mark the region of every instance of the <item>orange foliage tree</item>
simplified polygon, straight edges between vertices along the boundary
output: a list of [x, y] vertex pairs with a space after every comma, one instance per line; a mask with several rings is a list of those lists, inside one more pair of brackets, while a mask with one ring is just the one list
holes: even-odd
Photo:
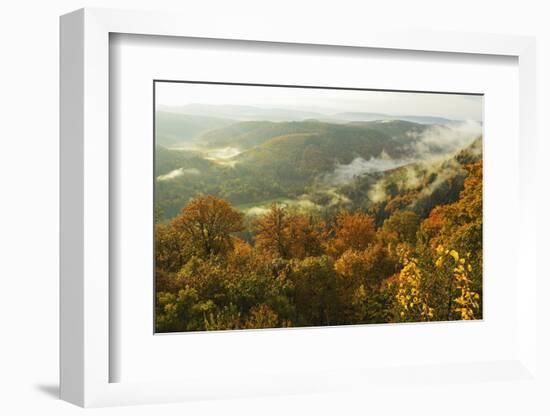
[[328, 242], [327, 250], [333, 257], [338, 258], [342, 253], [348, 249], [359, 250], [365, 250], [375, 239], [376, 233], [373, 218], [360, 211], [352, 213], [346, 211], [342, 211], [336, 216], [334, 228], [334, 238]]
[[299, 214], [292, 214], [281, 204], [273, 203], [266, 214], [262, 216], [256, 221], [254, 226], [255, 232], [254, 240], [258, 249], [269, 253], [274, 257], [279, 257], [284, 259], [297, 258], [303, 258], [307, 256], [319, 255], [322, 251], [321, 244], [323, 233], [323, 225], [320, 221], [314, 222], [311, 217]]
[[172, 220], [172, 227], [180, 234], [183, 239], [192, 242], [192, 249], [194, 254], [199, 256], [206, 257], [212, 255], [224, 254], [232, 248], [232, 239], [231, 234], [244, 230], [243, 218], [243, 214], [232, 207], [229, 202], [223, 199], [209, 195], [199, 197], [194, 199], [182, 209], [181, 214]]

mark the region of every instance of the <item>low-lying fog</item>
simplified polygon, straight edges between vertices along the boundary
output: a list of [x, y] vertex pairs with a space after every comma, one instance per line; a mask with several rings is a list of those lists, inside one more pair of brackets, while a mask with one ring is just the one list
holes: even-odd
[[225, 160], [230, 159], [242, 153], [238, 148], [234, 147], [226, 147], [213, 149], [208, 150], [206, 154], [205, 159], [212, 160]]
[[157, 176], [157, 180], [160, 181], [166, 181], [174, 179], [181, 176], [188, 175], [196, 175], [200, 174], [199, 170], [194, 168], [185, 169], [183, 168], [180, 168], [173, 170], [166, 174]]
[[325, 175], [323, 179], [328, 185], [343, 185], [349, 183], [357, 177], [369, 173], [382, 172], [394, 169], [412, 163], [423, 161], [433, 161], [452, 154], [468, 146], [482, 134], [482, 127], [480, 123], [473, 121], [465, 121], [441, 125], [434, 125], [420, 133], [413, 132], [407, 133], [411, 140], [410, 149], [411, 157], [407, 158], [392, 159], [384, 150], [378, 157], [373, 157], [367, 160], [361, 157], [357, 157], [348, 164], [341, 164], [337, 162], [334, 171]]

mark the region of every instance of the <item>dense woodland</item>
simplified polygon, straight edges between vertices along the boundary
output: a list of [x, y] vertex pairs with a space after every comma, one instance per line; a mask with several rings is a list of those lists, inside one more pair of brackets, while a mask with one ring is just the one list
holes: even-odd
[[[156, 277], [156, 331], [166, 332], [260, 328], [480, 319], [482, 314], [482, 163], [479, 156], [463, 151], [438, 166], [439, 184], [426, 194], [435, 179], [433, 172], [427, 172], [415, 187], [400, 187], [395, 185], [404, 168], [385, 174], [386, 195], [384, 200], [364, 206], [342, 205], [330, 210], [305, 212], [274, 201], [263, 214], [250, 219], [225, 198], [205, 194], [192, 197], [178, 214], [168, 220], [158, 217], [155, 234]], [[450, 163], [455, 174], [442, 174]], [[360, 179], [353, 186], [361, 189]]]

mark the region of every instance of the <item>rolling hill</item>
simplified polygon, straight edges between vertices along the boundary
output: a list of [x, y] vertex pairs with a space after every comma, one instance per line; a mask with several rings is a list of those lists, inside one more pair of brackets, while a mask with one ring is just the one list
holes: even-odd
[[[415, 141], [417, 136], [426, 130], [428, 126], [415, 123], [398, 120], [383, 122], [355, 122], [343, 124], [335, 124], [313, 120], [307, 120], [299, 122], [281, 122], [253, 121], [236, 123], [232, 125], [208, 131], [196, 139], [197, 146], [212, 147], [238, 147], [241, 151], [266, 144], [274, 139], [278, 142], [284, 141], [284, 136], [292, 136], [299, 137], [304, 134], [315, 135], [317, 139], [309, 139], [309, 145], [313, 142], [323, 143], [327, 147], [328, 154], [337, 155], [342, 151], [341, 141], [345, 141], [343, 148], [347, 149], [354, 145], [371, 146], [376, 142], [380, 148], [384, 147], [382, 141], [386, 142], [386, 151], [392, 154], [394, 146], [409, 144]], [[376, 156], [371, 152], [365, 156]], [[356, 153], [364, 153], [360, 148]], [[373, 153], [379, 153], [379, 149]]]
[[[434, 200], [446, 200], [455, 196], [461, 187], [464, 171], [459, 166], [479, 158], [481, 141], [472, 143], [479, 135], [476, 129], [460, 129], [460, 125], [426, 125], [403, 120], [331, 123], [314, 120], [285, 122], [257, 121], [237, 122], [225, 119], [189, 116], [181, 117], [186, 121], [175, 121], [171, 113], [159, 113], [160, 126], [165, 138], [188, 137], [186, 146], [178, 148], [171, 145], [177, 141], [157, 141], [155, 166], [157, 205], [165, 219], [171, 218], [193, 197], [199, 194], [210, 194], [222, 197], [245, 210], [268, 205], [273, 200], [284, 201], [312, 209], [336, 209], [343, 204], [374, 210], [379, 218], [384, 217], [393, 205], [416, 203], [415, 208], [424, 215], [430, 204], [429, 195], [438, 195]], [[410, 189], [402, 186], [405, 179], [417, 186]], [[451, 160], [446, 167], [440, 163]]]

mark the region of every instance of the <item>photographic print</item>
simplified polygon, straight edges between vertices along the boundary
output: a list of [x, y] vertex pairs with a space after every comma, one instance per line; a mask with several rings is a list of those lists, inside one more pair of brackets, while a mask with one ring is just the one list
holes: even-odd
[[155, 333], [327, 326], [482, 319], [483, 278], [482, 215], [482, 163], [483, 95], [475, 94], [408, 92], [337, 88], [164, 81], [154, 81], [154, 189]]

